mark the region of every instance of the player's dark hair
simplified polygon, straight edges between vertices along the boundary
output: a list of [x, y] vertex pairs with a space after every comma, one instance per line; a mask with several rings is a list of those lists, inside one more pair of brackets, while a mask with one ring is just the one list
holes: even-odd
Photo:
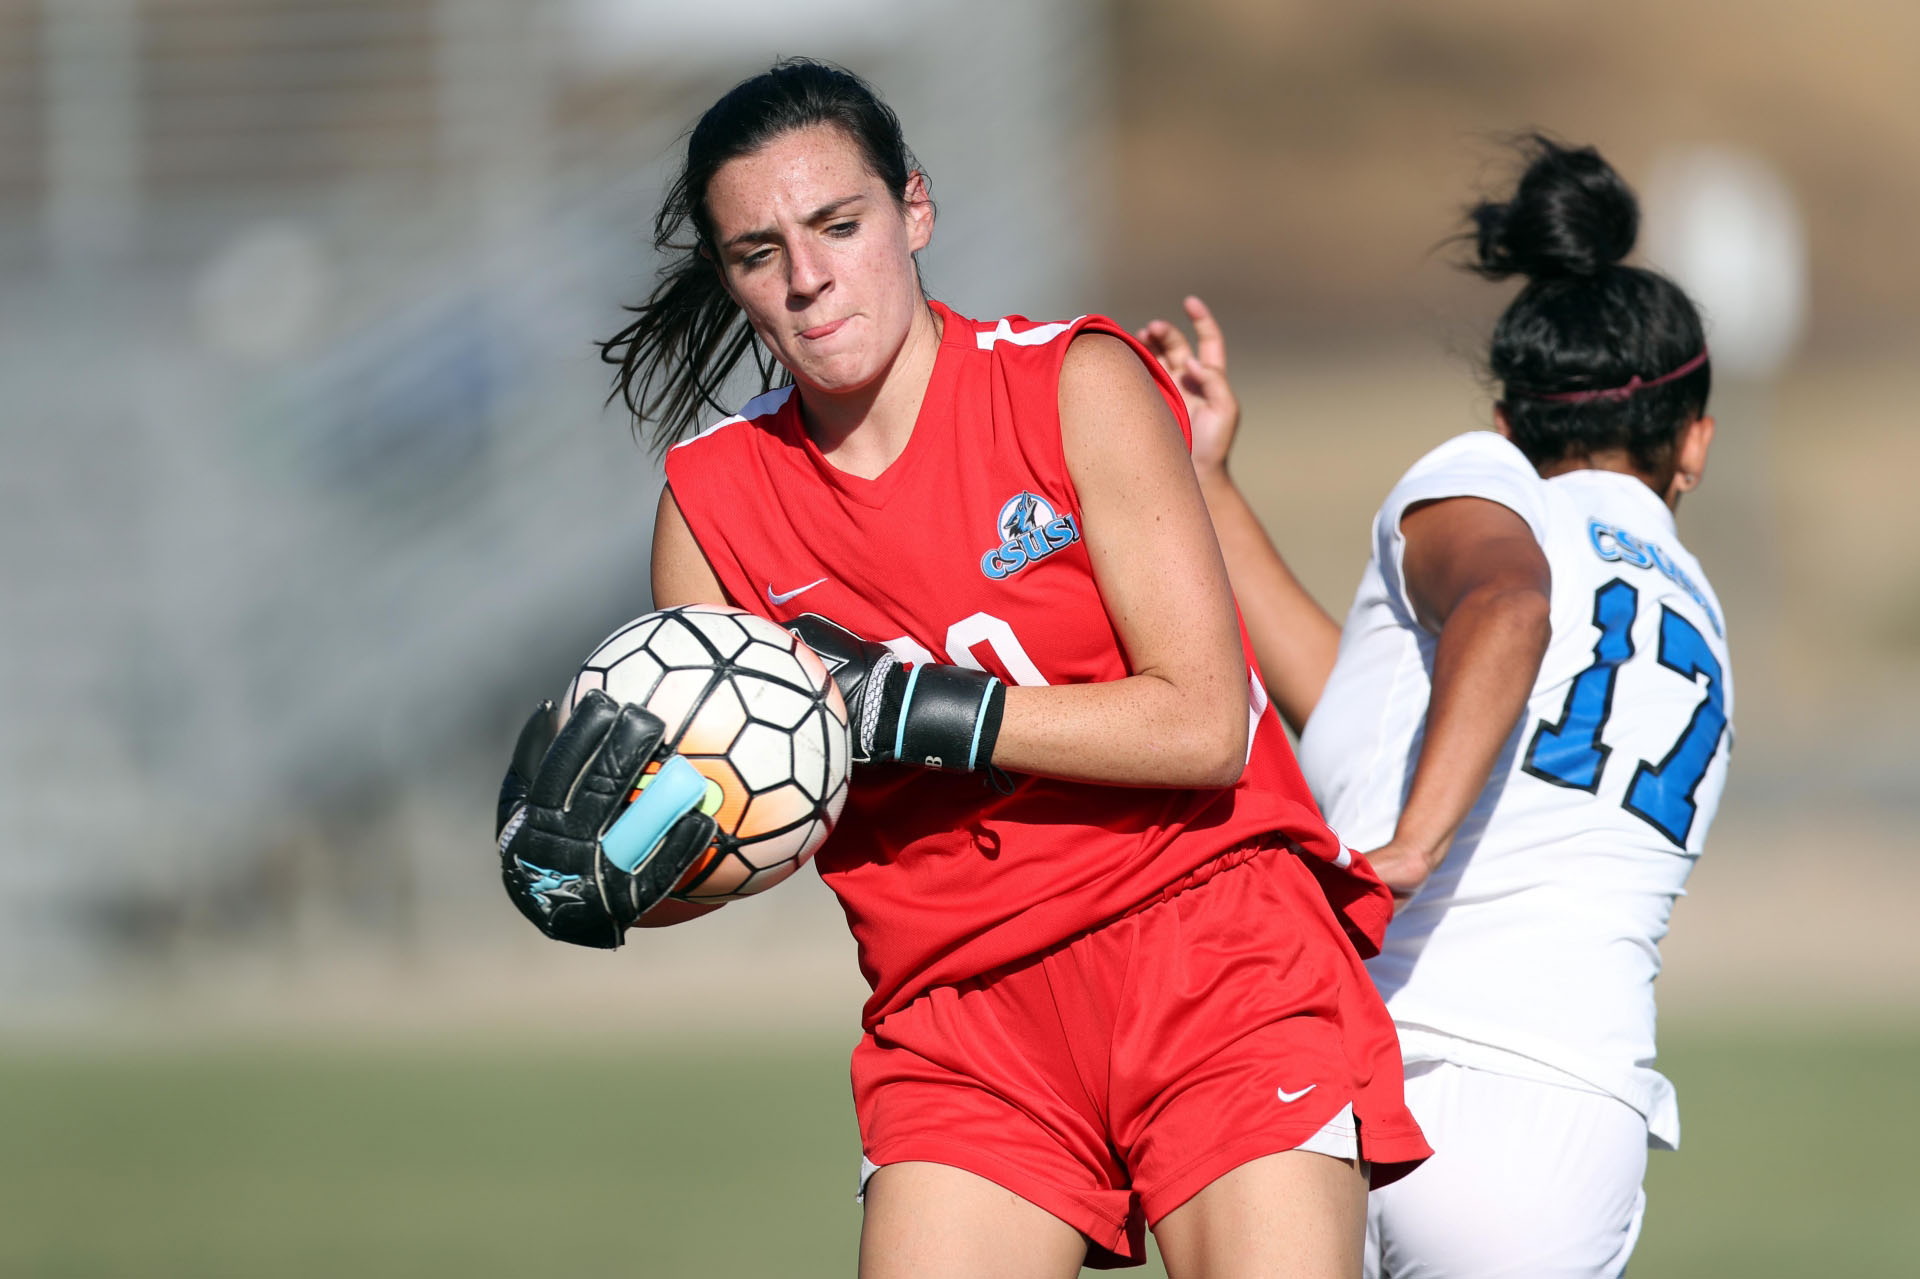
[[839, 128], [859, 147], [865, 163], [904, 208], [907, 185], [920, 165], [906, 145], [898, 117], [858, 75], [809, 58], [789, 58], [733, 87], [705, 112], [689, 133], [684, 164], [663, 198], [655, 220], [653, 246], [668, 259], [647, 301], [629, 308], [636, 319], [600, 346], [603, 361], [618, 366], [612, 393], [632, 411], [636, 433], [642, 421], [653, 422], [653, 447], [664, 451], [707, 411], [730, 412], [717, 398], [729, 376], [750, 351], [765, 391], [785, 372], [762, 346], [723, 286], [705, 197], [712, 178], [726, 162], [758, 150], [789, 131], [825, 124]]
[[1536, 466], [1623, 448], [1637, 469], [1662, 481], [1670, 474], [1679, 431], [1704, 413], [1712, 380], [1697, 308], [1678, 285], [1654, 271], [1621, 264], [1635, 244], [1640, 212], [1634, 192], [1593, 147], [1569, 147], [1534, 133], [1517, 144], [1528, 162], [1511, 199], [1480, 202], [1469, 211], [1475, 255], [1468, 268], [1493, 281], [1523, 275], [1528, 282], [1498, 319], [1490, 344], [1487, 366], [1503, 387], [1501, 404], [1514, 442]]

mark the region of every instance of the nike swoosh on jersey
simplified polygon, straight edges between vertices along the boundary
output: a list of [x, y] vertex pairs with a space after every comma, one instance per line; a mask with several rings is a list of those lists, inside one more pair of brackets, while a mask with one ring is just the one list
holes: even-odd
[[803, 593], [826, 582], [828, 578], [824, 577], [788, 592], [776, 593], [773, 588], [771, 582], [767, 583], [766, 592], [770, 604], [776, 606], [782, 605]]
[[1299, 1100], [1315, 1089], [1318, 1084], [1310, 1084], [1295, 1092], [1290, 1093], [1283, 1087], [1277, 1089], [1277, 1095], [1279, 1100], [1284, 1103], [1291, 1103]]

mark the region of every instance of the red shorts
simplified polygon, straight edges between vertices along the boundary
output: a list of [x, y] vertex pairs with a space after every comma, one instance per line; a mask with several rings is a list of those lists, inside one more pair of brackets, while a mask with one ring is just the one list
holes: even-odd
[[1134, 912], [1022, 963], [955, 986], [935, 987], [880, 1022], [853, 1051], [852, 1084], [864, 1151], [873, 1164], [932, 1161], [981, 1175], [1071, 1224], [1090, 1239], [1090, 1267], [1136, 1265], [1144, 1258], [1144, 1231], [1217, 1178], [1249, 1160], [1299, 1147], [1350, 1104], [1357, 1122], [1359, 1151], [1379, 1187], [1407, 1173], [1431, 1152], [1402, 1099], [1402, 1063], [1392, 1022], [1310, 870], [1284, 849], [1242, 849], [1213, 861]]

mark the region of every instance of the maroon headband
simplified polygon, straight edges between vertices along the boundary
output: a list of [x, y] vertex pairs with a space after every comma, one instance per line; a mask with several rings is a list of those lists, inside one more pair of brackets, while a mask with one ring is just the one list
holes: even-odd
[[1699, 354], [1668, 373], [1651, 379], [1643, 380], [1636, 373], [1625, 385], [1609, 388], [1550, 393], [1508, 386], [1507, 393], [1541, 401], [1563, 403], [1577, 403], [1626, 400], [1638, 391], [1666, 384], [1688, 375], [1706, 364], [1709, 356], [1705, 346]]

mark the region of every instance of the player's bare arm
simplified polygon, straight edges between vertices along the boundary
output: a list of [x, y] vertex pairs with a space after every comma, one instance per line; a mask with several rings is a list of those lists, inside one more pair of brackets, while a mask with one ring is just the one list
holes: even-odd
[[1400, 524], [1407, 545], [1403, 562], [1408, 595], [1419, 625], [1438, 634], [1424, 744], [1392, 842], [1368, 855], [1376, 871], [1402, 901], [1415, 892], [1442, 860], [1459, 826], [1485, 786], [1496, 761], [1528, 699], [1550, 638], [1550, 576], [1546, 558], [1523, 518], [1503, 505], [1480, 498], [1455, 498], [1412, 506]]
[[663, 487], [657, 509], [651, 553], [651, 583], [655, 609], [696, 603], [728, 604], [724, 590], [693, 536], [669, 488]]
[[1226, 375], [1227, 355], [1223, 330], [1203, 300], [1189, 295], [1183, 306], [1195, 330], [1193, 343], [1177, 325], [1155, 318], [1137, 334], [1168, 370], [1185, 396], [1193, 433], [1192, 462], [1269, 695], [1287, 724], [1300, 733], [1319, 699], [1338, 652], [1340, 628], [1294, 576], [1230, 475], [1228, 459], [1240, 421], [1240, 405]]
[[1149, 786], [1227, 786], [1238, 780], [1246, 758], [1248, 684], [1227, 577], [1177, 422], [1136, 353], [1118, 338], [1092, 334], [1075, 340], [1065, 358], [1060, 381], [1061, 431], [1067, 466], [1081, 501], [1086, 541], [1097, 585], [1134, 673], [1118, 681], [1061, 687], [1009, 689], [995, 762], [1005, 769], [1074, 779]]

